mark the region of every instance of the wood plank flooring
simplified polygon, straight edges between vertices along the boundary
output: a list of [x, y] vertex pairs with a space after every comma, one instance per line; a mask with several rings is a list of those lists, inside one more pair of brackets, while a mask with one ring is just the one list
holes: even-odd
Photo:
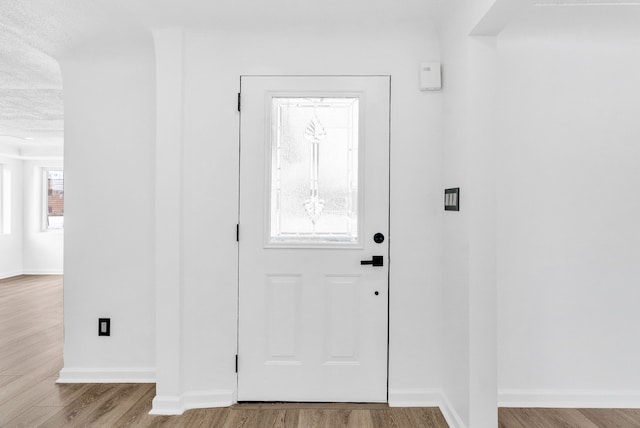
[[640, 409], [564, 409], [536, 408], [499, 408], [499, 428], [559, 428], [640, 428]]
[[[438, 408], [390, 408], [384, 404], [349, 404], [261, 403], [241, 404], [227, 408], [190, 410], [179, 416], [152, 416], [148, 414], [155, 391], [154, 384], [54, 384], [62, 365], [62, 276], [21, 276], [0, 280], [0, 427], [153, 427], [288, 428], [337, 427], [370, 428], [386, 427], [403, 428], [433, 428], [448, 427]], [[640, 428], [640, 410], [578, 409], [499, 409], [500, 428], [546, 428], [565, 427], [588, 428]]]
[[260, 428], [345, 427], [364, 428], [389, 427], [406, 428], [421, 427], [448, 427], [438, 408], [390, 408], [385, 404], [298, 404], [288, 403], [242, 404], [227, 408], [190, 410], [179, 416], [152, 416], [148, 414], [151, 408], [151, 401], [155, 395], [155, 384], [54, 384], [62, 365], [62, 276], [21, 276], [0, 280], [0, 427], [181, 427]]

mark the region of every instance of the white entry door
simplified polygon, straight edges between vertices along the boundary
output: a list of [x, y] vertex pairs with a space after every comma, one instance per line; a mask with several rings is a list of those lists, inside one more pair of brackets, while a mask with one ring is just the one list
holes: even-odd
[[240, 180], [238, 401], [387, 402], [389, 173], [389, 112], [390, 78], [381, 76], [355, 77], [282, 77], [250, 76], [241, 78], [241, 145]]

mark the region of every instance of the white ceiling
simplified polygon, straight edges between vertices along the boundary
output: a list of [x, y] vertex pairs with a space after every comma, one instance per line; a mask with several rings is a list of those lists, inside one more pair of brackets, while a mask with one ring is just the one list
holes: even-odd
[[26, 148], [35, 149], [46, 146], [63, 147], [63, 112], [62, 81], [57, 59], [79, 52], [87, 53], [101, 44], [112, 44], [120, 40], [130, 41], [149, 37], [149, 28], [175, 25], [232, 27], [257, 30], [268, 28], [275, 29], [290, 29], [308, 27], [329, 31], [342, 27], [354, 29], [365, 26], [374, 27], [429, 20], [436, 0], [325, 0], [216, 0], [69, 0], [61, 1], [39, 0], [3, 0], [0, 4], [0, 153], [14, 153]]
[[62, 78], [57, 59], [83, 48], [104, 43], [111, 43], [119, 38], [148, 36], [148, 31], [143, 25], [128, 17], [129, 12], [110, 2], [102, 0], [69, 0], [61, 1], [39, 0], [2, 0], [0, 4], [0, 153], [14, 155], [39, 153], [61, 153], [64, 136]]
[[616, 41], [621, 42], [638, 41], [640, 34], [640, 0], [631, 1], [609, 0], [609, 2], [588, 0], [545, 0], [545, 4], [536, 0], [538, 7], [532, 7], [513, 17], [509, 25], [500, 37], [509, 37], [520, 41], [533, 40], [559, 43], [564, 41], [579, 40], [587, 44], [592, 43]]
[[178, 23], [194, 26], [202, 25], [231, 26], [246, 28], [282, 28], [308, 26], [330, 29], [344, 25], [354, 28], [367, 25], [376, 25], [397, 24], [403, 22], [428, 22], [438, 2], [437, 0], [264, 0], [219, 0], [215, 1], [197, 0], [117, 0], [147, 24], [154, 26], [174, 25]]
[[[61, 144], [63, 135], [62, 83], [58, 63], [48, 55], [26, 43], [20, 35], [0, 22], [0, 142], [14, 147], [19, 146], [43, 144]], [[0, 17], [5, 15], [0, 11]]]
[[[409, 25], [424, 25], [433, 21], [439, 4], [455, 0], [187, 0], [1, 0], [0, 5], [0, 153], [27, 147], [63, 146], [63, 106], [61, 73], [56, 59], [82, 52], [86, 54], [98, 46], [112, 44], [126, 40], [128, 44], [150, 37], [150, 28], [176, 25], [236, 28], [246, 31], [311, 29], [321, 35], [323, 31], [357, 31], [364, 28], [405, 27]], [[548, 5], [569, 4], [640, 4], [640, 0], [528, 0], [534, 3]], [[557, 21], [559, 29], [571, 19], [570, 14], [560, 13]], [[614, 21], [628, 14], [623, 11], [607, 18]], [[569, 9], [565, 7], [552, 7], [548, 9]]]

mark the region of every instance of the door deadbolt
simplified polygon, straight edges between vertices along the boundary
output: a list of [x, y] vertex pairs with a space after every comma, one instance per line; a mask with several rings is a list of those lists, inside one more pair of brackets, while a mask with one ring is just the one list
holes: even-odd
[[373, 238], [374, 242], [379, 244], [383, 242], [384, 242], [385, 237], [384, 236], [382, 233], [376, 233]]

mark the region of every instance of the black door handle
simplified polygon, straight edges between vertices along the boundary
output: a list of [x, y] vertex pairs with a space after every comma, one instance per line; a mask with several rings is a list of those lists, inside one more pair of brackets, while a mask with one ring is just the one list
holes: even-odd
[[372, 256], [372, 260], [363, 260], [361, 261], [361, 265], [371, 265], [377, 267], [383, 266], [383, 256]]

